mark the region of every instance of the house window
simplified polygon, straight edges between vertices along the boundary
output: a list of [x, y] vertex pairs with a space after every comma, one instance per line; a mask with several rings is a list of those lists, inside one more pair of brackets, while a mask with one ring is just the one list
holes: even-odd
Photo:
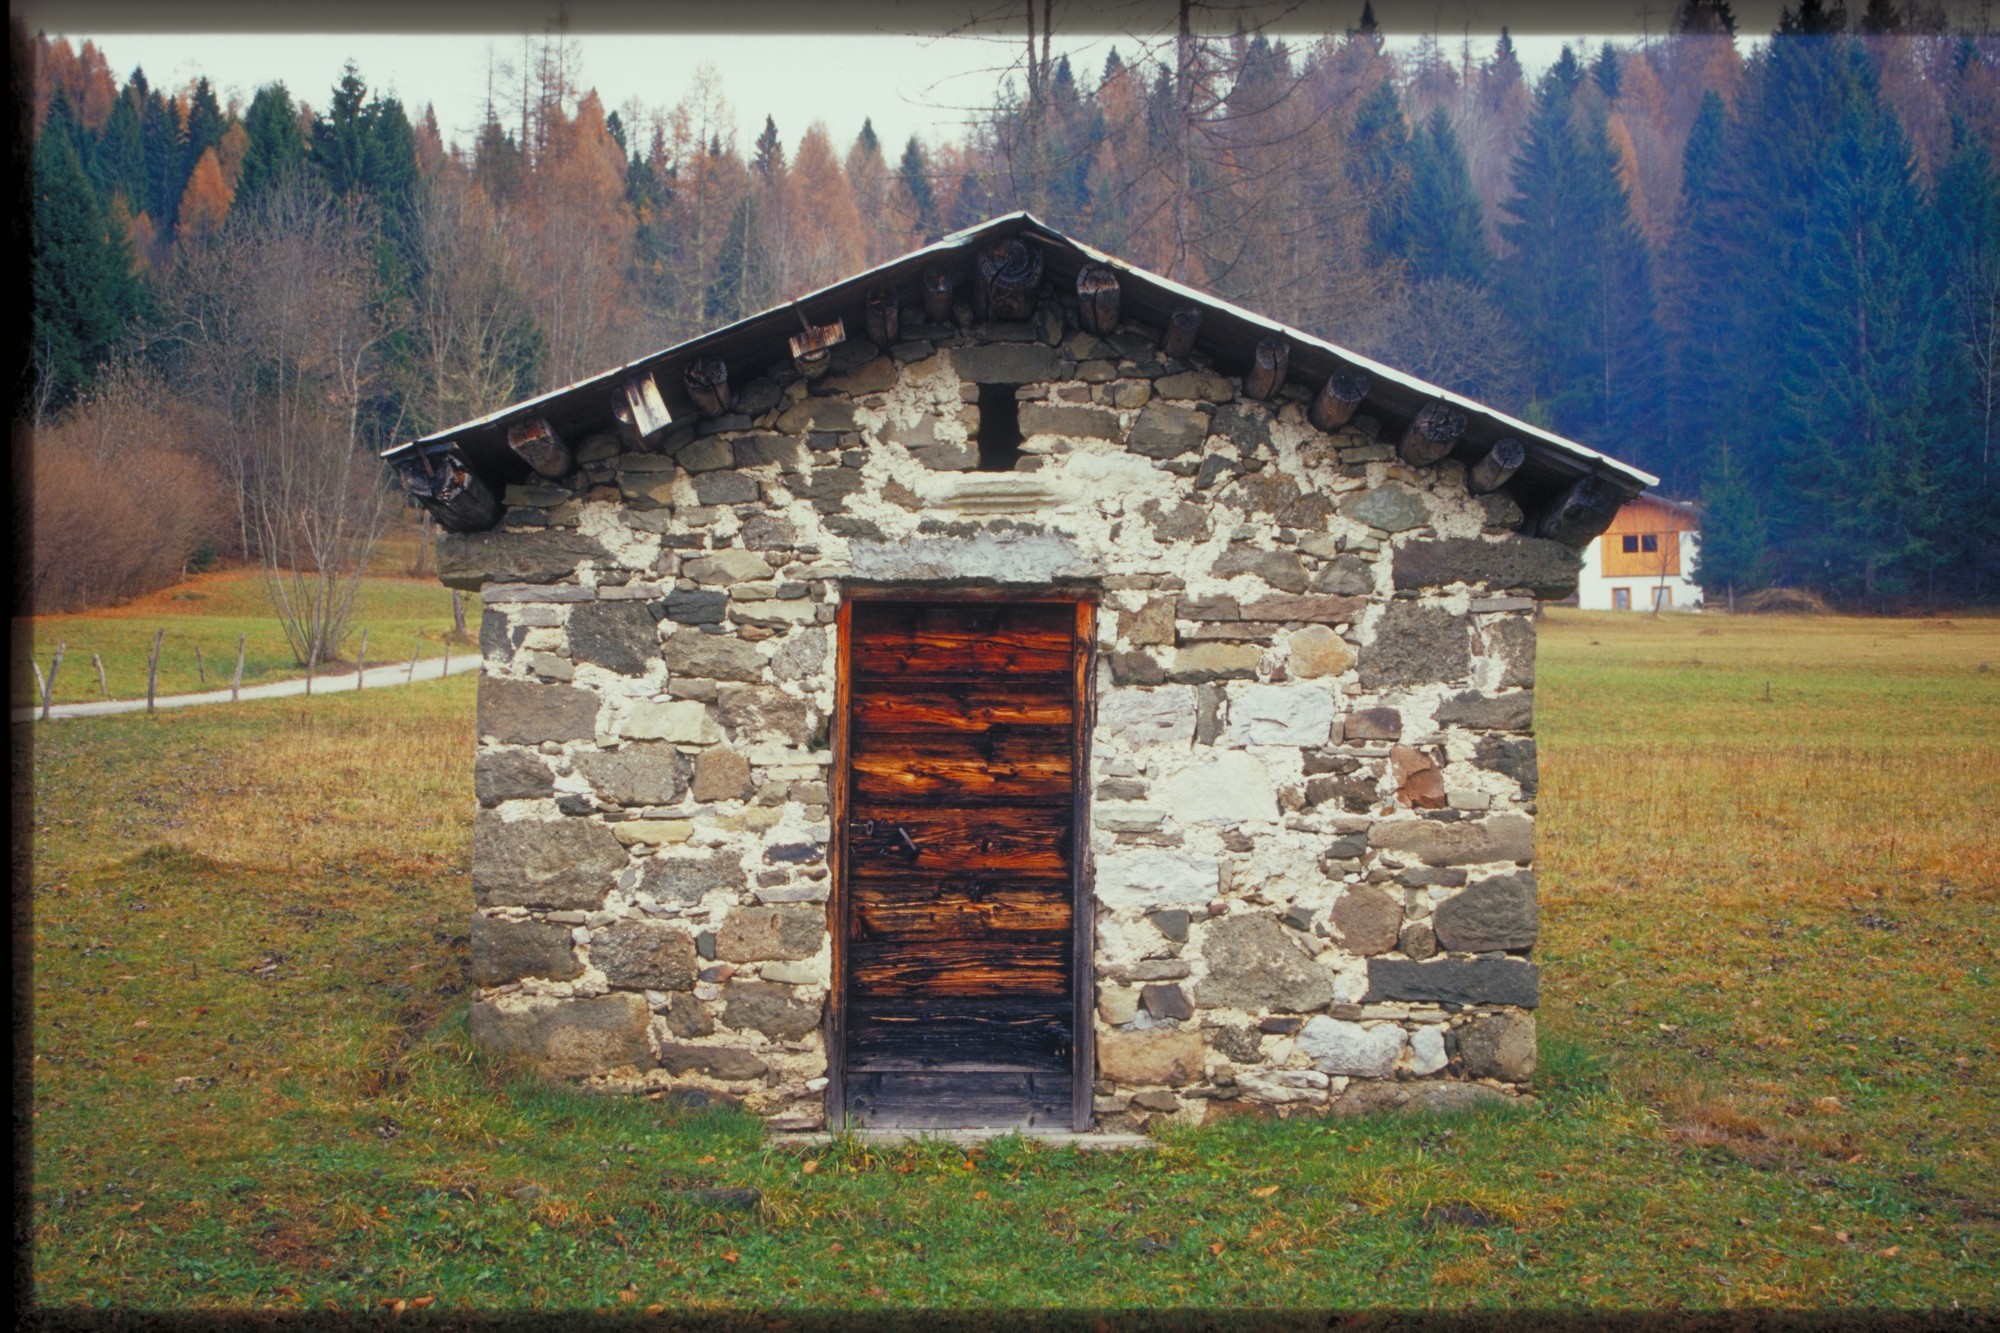
[[1640, 550], [1638, 534], [1629, 534], [1622, 537], [1622, 554], [1636, 554]]
[[1658, 535], [1649, 533], [1639, 536], [1640, 550], [1645, 553], [1658, 553]]
[[1672, 605], [1672, 594], [1670, 588], [1661, 587], [1654, 590], [1653, 610], [1660, 611], [1671, 609]]
[[1613, 606], [1615, 610], [1627, 611], [1631, 610], [1631, 592], [1629, 588], [1620, 587], [1612, 589]]
[[977, 434], [978, 458], [977, 471], [1011, 472], [1021, 455], [1022, 436], [1019, 423], [1019, 407], [1014, 384], [980, 384], [979, 389], [979, 426]]

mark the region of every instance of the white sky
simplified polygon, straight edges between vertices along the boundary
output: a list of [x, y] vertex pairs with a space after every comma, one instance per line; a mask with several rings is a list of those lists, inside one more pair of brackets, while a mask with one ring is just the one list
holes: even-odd
[[[738, 147], [746, 151], [770, 113], [789, 147], [813, 120], [825, 120], [837, 150], [849, 143], [869, 116], [891, 160], [912, 133], [931, 144], [960, 138], [965, 108], [990, 100], [1001, 68], [1014, 59], [1019, 45], [970, 39], [826, 35], [745, 36], [640, 34], [576, 36], [583, 57], [580, 85], [595, 88], [609, 111], [636, 99], [649, 108], [671, 106], [702, 62], [714, 64], [739, 127]], [[260, 84], [281, 79], [293, 95], [323, 109], [345, 61], [353, 58], [369, 87], [401, 97], [414, 118], [431, 102], [446, 140], [468, 141], [483, 117], [489, 64], [520, 59], [521, 41], [484, 35], [229, 34], [70, 34], [73, 45], [88, 37], [98, 45], [119, 81], [140, 65], [154, 86], [177, 88], [205, 74], [226, 103], [233, 96], [245, 104]], [[1114, 43], [1129, 61], [1135, 51], [1134, 40], [1092, 37], [1061, 43], [1081, 77], [1095, 78]], [[1520, 36], [1515, 43], [1530, 77], [1555, 59], [1565, 39], [1594, 52], [1604, 37]], [[1474, 60], [1490, 55], [1492, 36], [1473, 34]], [[1390, 38], [1391, 49], [1409, 47], [1415, 38]], [[1448, 53], [1458, 55], [1459, 38], [1444, 38]]]

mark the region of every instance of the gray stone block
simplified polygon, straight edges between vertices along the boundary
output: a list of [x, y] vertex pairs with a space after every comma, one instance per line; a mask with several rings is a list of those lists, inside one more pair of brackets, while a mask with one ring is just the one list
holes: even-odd
[[601, 906], [617, 872], [627, 864], [627, 853], [607, 826], [589, 819], [561, 818], [551, 821], [532, 819], [507, 822], [491, 811], [481, 811], [474, 819], [472, 876], [475, 898], [480, 906], [514, 906], [593, 910]]
[[571, 575], [581, 562], [609, 560], [609, 552], [596, 540], [569, 529], [548, 529], [530, 532], [439, 533], [435, 546], [439, 580], [449, 587], [476, 592], [485, 582], [552, 583]]
[[677, 991], [692, 989], [698, 969], [694, 941], [687, 931], [662, 922], [628, 918], [593, 934], [590, 943], [590, 958], [614, 988], [638, 990]]
[[790, 986], [758, 981], [731, 982], [724, 989], [724, 1007], [720, 1018], [724, 1026], [742, 1031], [755, 1031], [777, 1040], [798, 1040], [815, 1031], [820, 1023], [820, 1004], [799, 1001]]
[[476, 798], [481, 806], [490, 807], [506, 800], [545, 797], [553, 794], [554, 780], [552, 772], [539, 756], [532, 751], [506, 749], [502, 750], [482, 750], [475, 756], [474, 783]]
[[504, 1011], [494, 1002], [474, 1002], [469, 1013], [470, 1036], [483, 1048], [523, 1061], [547, 1077], [574, 1077], [601, 1074], [622, 1066], [651, 1064], [650, 1012], [642, 996], [625, 993], [589, 999], [569, 999], [516, 1012]]
[[564, 685], [550, 685], [482, 674], [478, 684], [475, 727], [481, 736], [491, 736], [503, 743], [533, 745], [548, 741], [590, 740], [595, 736], [600, 700], [596, 694]]
[[739, 856], [727, 852], [699, 856], [663, 854], [642, 862], [634, 870], [631, 886], [635, 891], [662, 902], [693, 906], [706, 895], [717, 890], [735, 894], [747, 887], [748, 881]]
[[1465, 681], [1471, 666], [1471, 631], [1466, 619], [1439, 608], [1398, 601], [1388, 605], [1376, 627], [1373, 640], [1358, 652], [1359, 684], [1369, 690], [1439, 683], [1453, 684]]
[[967, 346], [953, 349], [951, 353], [953, 363], [962, 380], [983, 384], [1025, 384], [1055, 379], [1058, 366], [1058, 355], [1055, 349], [1038, 344], [1009, 342]]
[[573, 762], [576, 769], [607, 802], [630, 808], [669, 805], [679, 800], [687, 788], [690, 766], [688, 760], [669, 744], [632, 743], [616, 751], [590, 752], [577, 755]]
[[1209, 420], [1205, 413], [1190, 409], [1173, 407], [1160, 402], [1150, 402], [1142, 410], [1129, 435], [1127, 446], [1132, 452], [1158, 459], [1169, 459], [1198, 451], [1208, 434]]
[[1462, 693], [1440, 702], [1434, 719], [1438, 725], [1458, 725], [1477, 730], [1526, 731], [1532, 728], [1534, 695], [1532, 690], [1519, 690], [1495, 695], [1487, 695], [1474, 692]]
[[572, 657], [579, 663], [589, 662], [624, 675], [641, 675], [657, 655], [658, 642], [655, 619], [640, 602], [631, 601], [603, 601], [578, 605], [569, 613], [568, 636]]
[[1545, 539], [1513, 536], [1494, 540], [1475, 538], [1456, 538], [1406, 543], [1395, 550], [1391, 575], [1398, 590], [1412, 591], [1458, 583], [1484, 586], [1494, 591], [1525, 589], [1542, 598], [1563, 598], [1577, 589], [1580, 567], [1577, 553], [1560, 543]]
[[717, 934], [717, 957], [730, 962], [804, 959], [818, 953], [828, 931], [825, 909], [808, 906], [773, 906], [736, 909], [723, 923]]
[[1195, 999], [1202, 1007], [1307, 1012], [1325, 1007], [1333, 998], [1333, 979], [1327, 971], [1306, 957], [1292, 944], [1284, 927], [1270, 914], [1256, 913], [1228, 917], [1207, 926], [1200, 951], [1208, 966], [1208, 977], [1197, 985]]
[[1369, 986], [1362, 1002], [1401, 1001], [1464, 1005], [1497, 1004], [1533, 1009], [1538, 1003], [1538, 969], [1535, 964], [1519, 959], [1436, 960], [1424, 962], [1377, 957], [1368, 962]]
[[1539, 923], [1535, 877], [1532, 871], [1517, 871], [1480, 880], [1440, 904], [1433, 918], [1437, 941], [1450, 951], [1472, 953], [1528, 950], [1535, 944]]
[[507, 921], [476, 914], [472, 919], [470, 933], [471, 979], [480, 986], [504, 985], [529, 977], [561, 981], [581, 975], [583, 968], [573, 951], [570, 927], [558, 924], [532, 921]]
[[756, 681], [762, 678], [764, 658], [754, 645], [729, 635], [707, 634], [692, 630], [682, 630], [669, 635], [662, 648], [662, 655], [672, 675], [734, 681]]
[[1533, 821], [1525, 814], [1505, 813], [1474, 820], [1446, 821], [1422, 818], [1402, 818], [1379, 821], [1370, 828], [1369, 843], [1376, 848], [1412, 855], [1436, 867], [1506, 861], [1525, 863], [1533, 857]]
[[1514, 1083], [1525, 1083], [1531, 1080], [1537, 1064], [1536, 1020], [1532, 1014], [1494, 1014], [1475, 1017], [1457, 1030], [1457, 1042], [1465, 1076], [1473, 1078], [1491, 1078]]

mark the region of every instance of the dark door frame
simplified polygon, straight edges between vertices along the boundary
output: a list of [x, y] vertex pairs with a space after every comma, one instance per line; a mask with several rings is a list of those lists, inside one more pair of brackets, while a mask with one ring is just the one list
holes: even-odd
[[952, 588], [886, 584], [843, 587], [835, 621], [836, 698], [829, 729], [831, 743], [828, 929], [831, 941], [831, 977], [822, 1032], [827, 1057], [825, 1111], [829, 1129], [846, 1128], [845, 1054], [848, 819], [850, 774], [848, 756], [851, 610], [856, 601], [912, 603], [981, 602], [1072, 604], [1075, 608], [1072, 665], [1074, 684], [1071, 838], [1072, 930], [1072, 1130], [1083, 1133], [1092, 1127], [1095, 1065], [1094, 1019], [1094, 873], [1090, 834], [1089, 743], [1095, 719], [1096, 636], [1099, 590], [1094, 587], [1056, 587], [1014, 590]]

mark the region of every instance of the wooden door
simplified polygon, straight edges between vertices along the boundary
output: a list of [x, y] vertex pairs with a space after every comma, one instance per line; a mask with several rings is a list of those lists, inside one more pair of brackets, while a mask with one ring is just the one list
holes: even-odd
[[841, 725], [837, 748], [837, 975], [830, 1111], [847, 1124], [931, 1128], [979, 1126], [1086, 1128], [1090, 1112], [1087, 907], [1080, 910], [1084, 758], [1094, 607], [1077, 601], [935, 602], [859, 600], [843, 605], [840, 649]]

